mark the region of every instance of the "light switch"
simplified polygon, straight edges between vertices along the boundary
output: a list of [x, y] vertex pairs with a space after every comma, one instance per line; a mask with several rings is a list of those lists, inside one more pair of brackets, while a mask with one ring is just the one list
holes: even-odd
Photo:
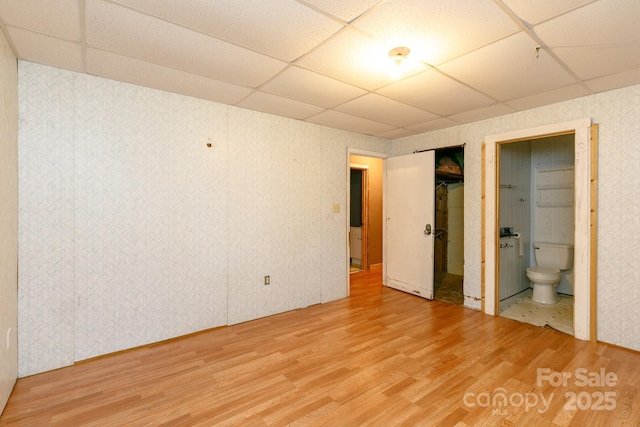
[[338, 203], [334, 203], [333, 206], [333, 213], [340, 213], [340, 204]]

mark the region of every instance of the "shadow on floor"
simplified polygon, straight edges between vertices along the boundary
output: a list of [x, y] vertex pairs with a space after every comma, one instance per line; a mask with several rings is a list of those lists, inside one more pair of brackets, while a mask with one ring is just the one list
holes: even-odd
[[463, 286], [463, 275], [457, 275], [444, 272], [440, 272], [435, 274], [434, 291], [434, 299], [440, 300], [458, 305], [464, 305]]

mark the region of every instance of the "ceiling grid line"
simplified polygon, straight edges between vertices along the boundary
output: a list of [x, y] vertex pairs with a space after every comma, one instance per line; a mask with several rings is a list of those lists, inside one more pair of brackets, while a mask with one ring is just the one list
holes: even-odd
[[537, 43], [537, 47], [535, 51], [536, 58], [540, 50], [552, 57], [554, 61], [560, 65], [579, 85], [590, 94], [593, 93], [589, 88], [570, 67], [566, 65], [544, 41], [532, 29], [501, 0], [493, 0], [519, 27]]

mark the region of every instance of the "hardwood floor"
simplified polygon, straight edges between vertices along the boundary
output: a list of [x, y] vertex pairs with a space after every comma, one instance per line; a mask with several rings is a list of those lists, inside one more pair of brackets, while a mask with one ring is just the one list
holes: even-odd
[[[0, 421], [0, 426], [28, 425], [91, 426], [200, 426], [223, 425], [270, 426], [298, 425], [321, 426], [401, 425], [412, 426], [583, 426], [640, 425], [640, 354], [604, 344], [591, 344], [552, 330], [491, 316], [440, 301], [428, 301], [382, 286], [380, 269], [351, 275], [352, 285], [351, 297], [229, 327], [225, 327], [84, 362], [59, 370], [19, 379]], [[581, 385], [590, 374], [593, 385], [603, 371], [609, 383], [602, 386]]]

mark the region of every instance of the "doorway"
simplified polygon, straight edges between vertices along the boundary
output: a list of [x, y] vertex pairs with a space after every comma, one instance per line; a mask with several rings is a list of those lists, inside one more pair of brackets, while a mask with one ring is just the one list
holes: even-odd
[[382, 204], [384, 160], [380, 158], [351, 154], [349, 158], [349, 210], [348, 214], [349, 220], [349, 272], [366, 271], [373, 267], [381, 267], [382, 261], [382, 234], [383, 202]]
[[[433, 269], [438, 275], [436, 299], [462, 305], [464, 304], [463, 280], [464, 268], [464, 145], [434, 149], [437, 158], [436, 189], [440, 195], [436, 201], [441, 207], [434, 224], [434, 233], [440, 233], [435, 240], [438, 252], [437, 259], [438, 267]], [[351, 196], [352, 191], [360, 192], [359, 188], [351, 186], [351, 172], [354, 168], [366, 171], [367, 181], [362, 187], [368, 188], [368, 231], [362, 239], [367, 239], [367, 251], [370, 269], [380, 268], [384, 270], [383, 257], [384, 210], [383, 201], [386, 184], [385, 180], [387, 156], [381, 153], [368, 152], [349, 148], [347, 170], [348, 184], [347, 233], [347, 261], [348, 265], [347, 284], [350, 283], [352, 255], [349, 248], [360, 245], [353, 238], [351, 226], [352, 207]], [[355, 207], [356, 212], [360, 211], [360, 207]], [[353, 178], [357, 182], [359, 178]]]
[[574, 235], [574, 309], [573, 313], [574, 337], [585, 340], [596, 341], [596, 293], [595, 289], [597, 273], [596, 240], [597, 196], [597, 126], [589, 118], [488, 136], [482, 148], [482, 174], [483, 178], [482, 209], [482, 252], [481, 256], [483, 272], [482, 279], [482, 308], [485, 313], [495, 315], [499, 313], [499, 300], [498, 277], [500, 267], [498, 261], [499, 242], [498, 203], [499, 192], [497, 147], [501, 144], [564, 134], [573, 134], [575, 166], [574, 171], [575, 198]]
[[534, 325], [550, 327], [573, 336], [573, 266], [561, 272], [561, 281], [555, 286], [557, 302], [544, 304], [534, 301], [531, 280], [527, 277], [526, 268], [539, 265], [533, 248], [546, 243], [574, 246], [574, 155], [575, 133], [557, 135], [498, 144], [497, 156], [498, 172], [497, 207], [499, 231], [497, 290], [499, 303], [498, 315]]
[[464, 304], [463, 284], [464, 254], [464, 146], [435, 149], [435, 231], [434, 254], [434, 299], [460, 305]]
[[354, 273], [360, 271], [365, 271], [369, 269], [368, 256], [368, 240], [369, 210], [368, 165], [360, 165], [352, 163], [350, 171], [350, 184], [349, 241], [350, 265], [350, 273]]

